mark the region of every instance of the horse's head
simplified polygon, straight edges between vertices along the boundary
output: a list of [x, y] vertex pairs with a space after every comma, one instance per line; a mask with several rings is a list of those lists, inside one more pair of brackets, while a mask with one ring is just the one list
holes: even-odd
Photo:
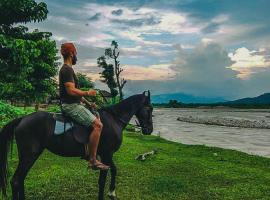
[[142, 129], [142, 133], [146, 135], [150, 135], [152, 133], [153, 129], [152, 115], [153, 107], [151, 104], [150, 92], [149, 90], [144, 92], [143, 93], [144, 99], [143, 104], [138, 110], [135, 115], [139, 122], [139, 124], [138, 124]]

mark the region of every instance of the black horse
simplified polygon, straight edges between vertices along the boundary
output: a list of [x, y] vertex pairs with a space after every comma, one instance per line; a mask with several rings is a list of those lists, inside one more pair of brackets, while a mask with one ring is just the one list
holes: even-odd
[[[61, 136], [56, 136], [53, 134], [55, 125], [55, 120], [52, 113], [44, 112], [39, 111], [20, 118], [15, 119], [7, 124], [2, 130], [0, 134], [0, 188], [4, 196], [6, 196], [7, 178], [7, 157], [10, 144], [15, 136], [18, 150], [19, 164], [11, 180], [12, 194], [13, 200], [25, 200], [24, 187], [24, 181], [30, 169], [43, 151], [45, 149], [62, 156], [73, 157], [83, 157], [85, 153], [84, 145], [78, 142], [72, 137], [68, 137], [69, 134], [64, 134]], [[98, 154], [100, 157], [102, 162], [110, 166], [111, 176], [111, 180], [109, 190], [109, 196], [113, 199], [115, 196], [115, 189], [116, 167], [113, 161], [113, 154], [119, 149], [122, 142], [122, 132], [131, 119], [134, 114], [136, 116], [142, 129], [143, 134], [149, 135], [153, 132], [152, 115], [153, 107], [151, 106], [150, 93], [149, 91], [141, 94], [134, 95], [115, 105], [102, 108], [98, 110], [103, 126], [100, 141], [98, 148]], [[99, 182], [99, 193], [98, 197], [100, 200], [104, 199], [104, 190], [107, 173], [109, 171], [100, 171]]]

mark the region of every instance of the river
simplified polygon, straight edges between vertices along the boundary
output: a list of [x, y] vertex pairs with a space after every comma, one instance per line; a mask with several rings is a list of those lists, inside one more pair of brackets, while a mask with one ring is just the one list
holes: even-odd
[[[212, 125], [210, 121], [221, 122], [225, 120], [235, 126], [240, 122], [262, 124], [270, 126], [270, 110], [234, 109], [227, 108], [205, 109], [191, 108], [193, 109], [167, 108], [155, 108], [153, 112], [154, 135], [159, 135], [164, 138], [173, 141], [180, 142], [186, 144], [195, 144], [218, 147], [237, 150], [251, 154], [258, 155], [266, 157], [270, 157], [270, 129], [262, 128], [259, 127], [253, 128], [233, 127], [227, 124], [227, 126], [216, 125]], [[196, 123], [192, 122], [195, 120], [188, 120], [189, 122], [176, 120], [180, 117], [190, 119], [196, 119]], [[206, 118], [207, 120], [207, 124], [203, 124]]]

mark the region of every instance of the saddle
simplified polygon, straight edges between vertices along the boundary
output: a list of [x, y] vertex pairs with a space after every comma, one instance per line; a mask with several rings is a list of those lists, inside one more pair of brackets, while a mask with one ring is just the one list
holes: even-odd
[[88, 128], [77, 123], [71, 118], [67, 116], [62, 113], [55, 113], [54, 112], [53, 117], [55, 120], [55, 122], [54, 135], [57, 136], [65, 134], [72, 134], [72, 135], [76, 141], [82, 144], [88, 144], [89, 140], [89, 135], [91, 131], [92, 127]]

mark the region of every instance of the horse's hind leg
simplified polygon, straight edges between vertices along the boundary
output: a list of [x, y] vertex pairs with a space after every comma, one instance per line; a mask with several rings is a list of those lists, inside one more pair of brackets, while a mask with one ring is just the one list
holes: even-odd
[[19, 198], [19, 185], [20, 187], [19, 181], [20, 183], [19, 178], [20, 171], [21, 169], [20, 164], [19, 164], [15, 172], [11, 181], [12, 195], [12, 199], [14, 200], [18, 200]]
[[19, 163], [14, 175], [11, 181], [13, 200], [23, 200], [25, 199], [24, 186], [24, 181], [27, 175], [27, 174], [31, 168], [42, 152], [44, 150], [40, 146], [37, 148], [34, 147], [34, 144], [29, 141], [31, 143], [27, 144], [31, 146], [31, 148], [27, 147], [20, 148], [19, 144], [18, 146], [19, 162]]

